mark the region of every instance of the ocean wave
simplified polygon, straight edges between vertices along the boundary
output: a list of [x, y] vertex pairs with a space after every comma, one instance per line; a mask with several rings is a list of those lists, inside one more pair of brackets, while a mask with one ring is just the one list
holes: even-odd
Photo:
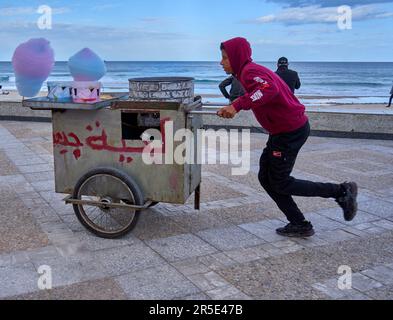
[[195, 79], [195, 83], [204, 84], [217, 84], [221, 83], [221, 81], [209, 79]]
[[319, 86], [337, 86], [356, 87], [362, 86], [375, 87], [381, 87], [386, 86], [386, 83], [363, 82], [318, 82], [308, 83], [304, 82], [304, 86], [308, 85]]

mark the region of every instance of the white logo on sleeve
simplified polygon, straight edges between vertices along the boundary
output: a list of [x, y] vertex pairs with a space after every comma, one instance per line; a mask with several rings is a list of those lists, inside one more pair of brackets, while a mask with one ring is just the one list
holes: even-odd
[[259, 77], [255, 77], [254, 80], [256, 82], [263, 84], [267, 84], [267, 81], [264, 80]]
[[256, 91], [251, 97], [250, 97], [253, 102], [260, 100], [263, 96], [263, 94], [261, 90]]

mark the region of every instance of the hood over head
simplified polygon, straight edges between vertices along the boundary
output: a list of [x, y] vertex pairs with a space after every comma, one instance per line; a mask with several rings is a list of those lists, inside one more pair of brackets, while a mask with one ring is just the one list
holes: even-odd
[[247, 63], [252, 62], [252, 50], [249, 42], [245, 38], [237, 37], [224, 42], [222, 44], [229, 58], [230, 63], [236, 77], [239, 77], [241, 72], [243, 68]]

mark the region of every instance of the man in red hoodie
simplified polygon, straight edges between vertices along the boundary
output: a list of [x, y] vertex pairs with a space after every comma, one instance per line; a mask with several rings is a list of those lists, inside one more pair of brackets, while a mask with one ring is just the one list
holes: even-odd
[[278, 234], [290, 237], [309, 237], [315, 234], [312, 224], [306, 219], [294, 201], [293, 196], [332, 198], [340, 205], [344, 212], [345, 221], [351, 221], [355, 218], [357, 211], [357, 200], [358, 188], [356, 183], [352, 182], [339, 184], [325, 183], [319, 183], [295, 179], [291, 175], [298, 153], [309, 137], [310, 131], [310, 125], [303, 106], [280, 77], [270, 70], [253, 62], [251, 46], [245, 38], [235, 38], [221, 44], [222, 58], [221, 64], [226, 73], [234, 75], [243, 85], [247, 93], [233, 102], [230, 106], [221, 109], [217, 114], [221, 117], [230, 119], [242, 110], [252, 110], [256, 118], [263, 128], [269, 132], [269, 138], [260, 160], [260, 170], [258, 178], [262, 186], [286, 216], [290, 223], [286, 226], [277, 230]]

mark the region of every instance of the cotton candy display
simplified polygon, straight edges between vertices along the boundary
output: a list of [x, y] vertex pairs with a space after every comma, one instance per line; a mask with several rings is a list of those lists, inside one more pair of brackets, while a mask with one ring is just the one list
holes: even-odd
[[100, 97], [101, 83], [96, 81], [92, 82], [84, 81], [79, 82], [75, 81], [72, 85], [72, 94], [73, 102], [78, 103], [94, 103], [100, 101]]
[[69, 59], [68, 64], [70, 72], [73, 77], [75, 81], [97, 81], [101, 79], [105, 75], [106, 71], [106, 66], [103, 60], [89, 48], [85, 48], [77, 53]]
[[16, 86], [20, 95], [26, 97], [33, 97], [37, 95], [41, 89], [43, 83], [49, 76], [53, 68], [55, 60], [54, 59], [54, 51], [50, 46], [50, 42], [42, 38], [32, 39], [18, 46], [15, 51], [12, 60], [12, 64], [14, 69], [16, 81]]
[[62, 101], [68, 101], [71, 99], [72, 95], [72, 82], [47, 82], [48, 89], [48, 93], [47, 97], [52, 101], [57, 101], [55, 102]]

